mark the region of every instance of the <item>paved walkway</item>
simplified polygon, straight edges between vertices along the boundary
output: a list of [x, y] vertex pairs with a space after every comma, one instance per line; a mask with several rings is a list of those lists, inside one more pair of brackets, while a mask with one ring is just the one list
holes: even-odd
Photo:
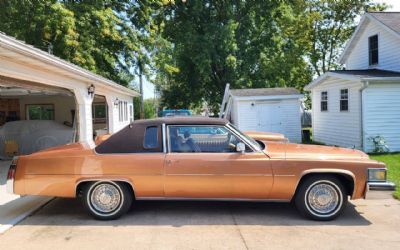
[[7, 230], [25, 218], [48, 202], [52, 198], [46, 197], [37, 197], [31, 196], [21, 197], [17, 195], [8, 194], [6, 191], [6, 181], [8, 169], [11, 161], [0, 161], [0, 234], [4, 233]]

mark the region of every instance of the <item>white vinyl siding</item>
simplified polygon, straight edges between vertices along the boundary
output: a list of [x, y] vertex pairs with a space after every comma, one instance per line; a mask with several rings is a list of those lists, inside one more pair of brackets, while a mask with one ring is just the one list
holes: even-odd
[[[251, 130], [256, 131], [281, 133], [292, 142], [301, 142], [301, 123], [300, 102], [299, 98], [290, 98], [292, 99], [274, 100], [260, 100], [248, 101], [234, 100], [234, 103], [232, 113], [233, 122], [243, 131], [247, 131]], [[264, 126], [263, 121], [268, 121], [271, 126]]]
[[[339, 79], [329, 77], [323, 83], [316, 87], [312, 91], [312, 114], [313, 140], [319, 142], [329, 145], [334, 145], [353, 148], [351, 147], [361, 148], [361, 131], [360, 90], [362, 85], [361, 82]], [[348, 89], [348, 95], [349, 99], [348, 106], [348, 111], [344, 112], [340, 112], [340, 97], [341, 89]], [[321, 94], [324, 90], [328, 92], [328, 111], [322, 111], [320, 106]]]
[[[400, 71], [400, 38], [384, 29], [378, 24], [374, 22], [369, 22], [363, 31], [356, 45], [350, 53], [346, 61], [346, 70], [353, 70], [375, 68], [379, 69], [386, 70]], [[369, 37], [373, 36], [378, 34], [378, 39], [379, 63], [375, 65], [369, 65], [369, 49], [368, 45]]]
[[368, 138], [376, 136], [382, 136], [386, 141], [390, 151], [400, 151], [400, 83], [390, 84], [376, 83], [378, 84], [372, 84], [363, 91], [363, 113], [364, 135], [364, 149], [367, 153], [373, 151], [374, 147], [372, 142]]

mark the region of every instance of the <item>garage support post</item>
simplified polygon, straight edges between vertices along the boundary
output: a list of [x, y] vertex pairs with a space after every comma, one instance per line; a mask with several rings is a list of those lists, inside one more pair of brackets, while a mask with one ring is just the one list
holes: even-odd
[[94, 146], [93, 135], [93, 131], [92, 106], [93, 98], [87, 93], [86, 88], [80, 89], [74, 89], [77, 105], [77, 116], [76, 118], [78, 122], [77, 127], [78, 127], [79, 141], [88, 143], [89, 145]]

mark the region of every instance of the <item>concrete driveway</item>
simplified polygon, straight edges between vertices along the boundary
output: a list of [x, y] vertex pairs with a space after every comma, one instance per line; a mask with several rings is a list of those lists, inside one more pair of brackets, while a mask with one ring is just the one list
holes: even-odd
[[341, 218], [331, 222], [315, 222], [301, 218], [291, 204], [229, 202], [161, 202], [157, 201], [137, 202], [131, 212], [118, 221], [96, 221], [86, 214], [79, 200], [69, 199], [56, 199], [30, 217], [0, 236], [0, 249], [142, 249], [286, 249], [291, 248], [314, 249], [400, 249], [400, 202], [393, 199], [351, 202]]

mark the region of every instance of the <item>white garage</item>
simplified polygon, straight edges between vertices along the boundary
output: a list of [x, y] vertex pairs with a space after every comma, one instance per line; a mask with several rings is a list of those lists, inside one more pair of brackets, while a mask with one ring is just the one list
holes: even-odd
[[286, 138], [293, 142], [301, 142], [301, 100], [303, 96], [296, 88], [259, 88], [257, 89], [235, 89], [229, 90], [229, 97], [225, 117], [227, 118], [240, 129], [244, 131], [254, 131], [271, 132], [284, 134]]
[[[32, 149], [27, 148], [43, 149], [42, 145], [55, 145], [78, 141], [94, 146], [94, 136], [106, 133], [114, 133], [129, 124], [133, 119], [133, 97], [140, 95], [133, 90], [125, 87], [45, 52], [28, 45], [4, 34], [0, 33], [0, 157], [5, 155], [9, 156], [21, 154], [31, 153]], [[61, 141], [56, 143], [48, 142], [62, 133]], [[38, 132], [38, 136], [28, 140], [28, 135], [32, 136]], [[39, 145], [34, 147], [35, 142]], [[45, 142], [43, 138], [48, 138]]]

